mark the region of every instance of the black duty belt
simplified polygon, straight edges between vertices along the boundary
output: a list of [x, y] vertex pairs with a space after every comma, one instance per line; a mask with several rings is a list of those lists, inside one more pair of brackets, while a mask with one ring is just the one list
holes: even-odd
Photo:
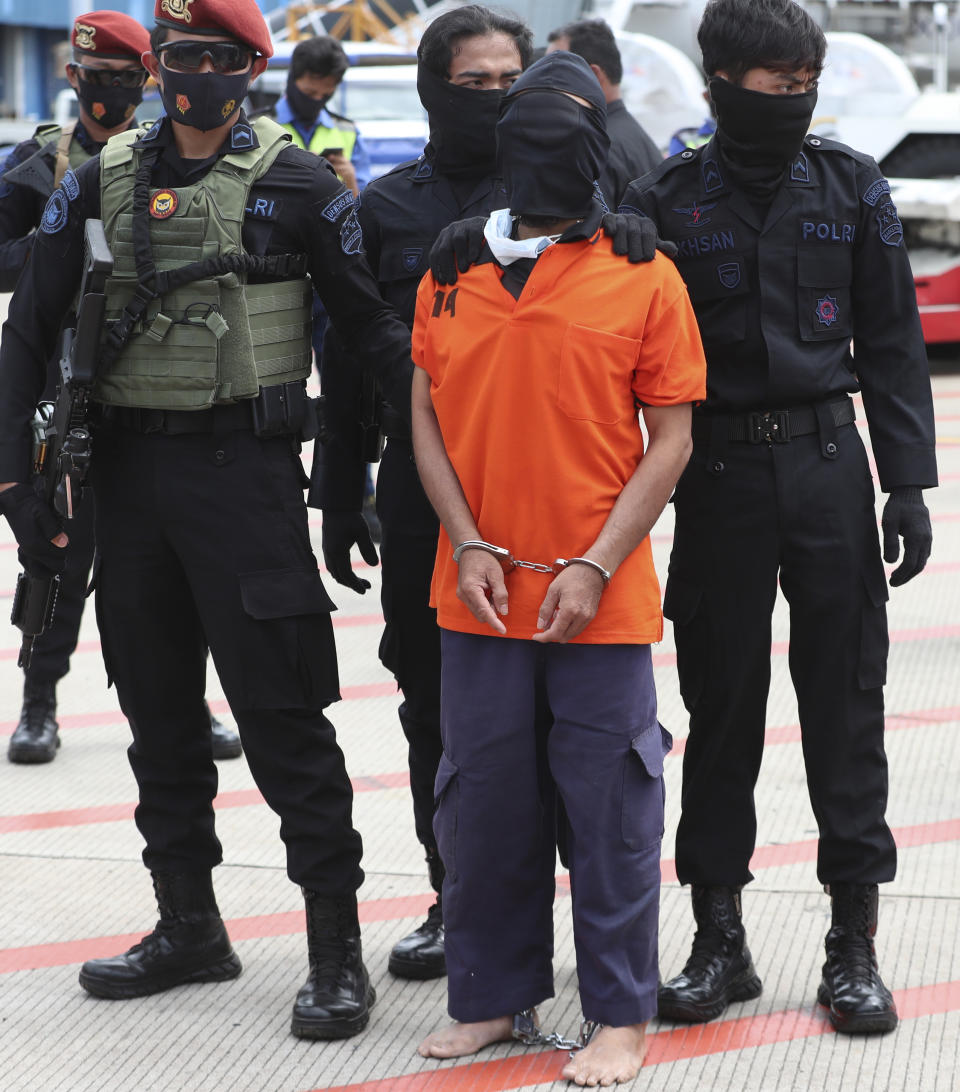
[[98, 408], [97, 419], [102, 425], [142, 433], [159, 433], [171, 435], [195, 433], [214, 433], [253, 429], [252, 399], [240, 402], [213, 406], [207, 409], [194, 411], [146, 409], [103, 405]]
[[[708, 442], [713, 436], [714, 421], [718, 419], [727, 422], [726, 440], [756, 444], [787, 443], [797, 437], [818, 433], [820, 429], [816, 408], [810, 405], [781, 410], [759, 411], [736, 414], [709, 414], [699, 415], [694, 418], [692, 432], [695, 442]], [[846, 396], [841, 399], [831, 401], [826, 404], [837, 427], [853, 423], [856, 417], [854, 405], [850, 397]]]

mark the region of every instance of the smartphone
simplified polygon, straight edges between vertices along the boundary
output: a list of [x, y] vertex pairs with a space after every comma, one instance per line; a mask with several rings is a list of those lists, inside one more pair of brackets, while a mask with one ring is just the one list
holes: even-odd
[[331, 156], [343, 156], [343, 147], [338, 147], [336, 148], [325, 148], [319, 153], [323, 157], [328, 158]]

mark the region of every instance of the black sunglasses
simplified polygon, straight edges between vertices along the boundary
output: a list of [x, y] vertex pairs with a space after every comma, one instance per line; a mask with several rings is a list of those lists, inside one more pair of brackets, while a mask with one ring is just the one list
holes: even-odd
[[148, 77], [147, 71], [143, 67], [120, 69], [107, 69], [92, 67], [77, 63], [72, 63], [71, 68], [78, 73], [81, 79], [94, 86], [103, 87], [118, 86], [131, 89], [144, 86]]
[[209, 59], [214, 72], [220, 74], [237, 73], [245, 71], [249, 67], [253, 53], [249, 48], [237, 42], [207, 42], [192, 40], [182, 40], [162, 44], [157, 48], [156, 53], [166, 67], [172, 71], [195, 72], [200, 69], [205, 57]]

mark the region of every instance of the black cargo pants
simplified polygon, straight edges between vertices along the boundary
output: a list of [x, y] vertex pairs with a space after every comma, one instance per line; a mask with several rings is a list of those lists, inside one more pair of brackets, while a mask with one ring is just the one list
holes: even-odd
[[440, 635], [435, 609], [429, 606], [431, 580], [436, 556], [439, 522], [420, 484], [410, 440], [388, 439], [377, 478], [377, 510], [381, 523], [382, 603], [386, 625], [380, 647], [380, 659], [396, 678], [404, 697], [398, 713], [408, 744], [408, 758], [416, 831], [420, 843], [428, 848], [436, 848], [433, 830], [434, 785], [442, 751], [440, 720]]
[[279, 815], [290, 879], [327, 896], [352, 892], [362, 883], [360, 835], [352, 827], [352, 790], [335, 734], [322, 709], [340, 696], [329, 598], [323, 588], [308, 536], [303, 472], [290, 438], [260, 439], [247, 430], [179, 435], [143, 434], [117, 427], [97, 430], [91, 474], [96, 502], [98, 556], [93, 579], [104, 660], [132, 730], [129, 759], [141, 793], [135, 820], [146, 842], [143, 859], [150, 870], [190, 871], [208, 869], [221, 861], [212, 804], [217, 788], [217, 771], [211, 755], [209, 719], [204, 710], [206, 647], [210, 651], [240, 733], [249, 767], [269, 806]]
[[753, 794], [762, 758], [771, 655], [771, 616], [779, 582], [790, 608], [789, 665], [798, 700], [808, 789], [819, 830], [818, 877], [821, 882], [877, 883], [894, 878], [896, 849], [884, 818], [888, 782], [884, 742], [883, 692], [888, 644], [885, 605], [888, 593], [879, 549], [873, 486], [865, 452], [855, 424], [835, 429], [833, 438], [812, 434], [785, 443], [753, 444], [717, 439], [698, 441], [675, 494], [676, 530], [663, 609], [674, 624], [681, 692], [691, 719], [683, 767], [682, 813], [676, 843], [677, 872], [682, 884], [746, 884], [757, 831]]

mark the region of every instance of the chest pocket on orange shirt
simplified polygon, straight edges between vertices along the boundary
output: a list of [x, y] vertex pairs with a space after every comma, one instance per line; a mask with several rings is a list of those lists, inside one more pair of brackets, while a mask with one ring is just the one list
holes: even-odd
[[635, 412], [631, 385], [641, 345], [640, 341], [577, 324], [569, 324], [561, 346], [557, 399], [560, 410], [572, 419], [612, 425]]

